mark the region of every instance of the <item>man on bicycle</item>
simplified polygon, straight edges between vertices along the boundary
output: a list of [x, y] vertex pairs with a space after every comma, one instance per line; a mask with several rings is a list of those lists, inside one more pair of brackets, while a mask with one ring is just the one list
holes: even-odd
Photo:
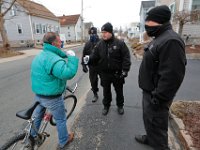
[[[51, 112], [55, 120], [58, 134], [59, 143], [57, 149], [63, 149], [73, 140], [74, 134], [72, 133], [68, 133], [67, 127], [66, 122], [67, 124], [65, 110], [62, 94], [65, 90], [66, 86], [66, 81], [73, 78], [77, 72], [78, 66], [78, 59], [73, 51], [67, 51], [65, 54], [61, 49], [61, 41], [59, 35], [53, 32], [49, 32], [44, 35], [43, 40], [43, 51], [35, 57], [32, 63], [31, 68], [31, 77], [32, 89], [35, 94], [35, 101], [41, 102], [34, 111], [33, 116], [35, 117], [34, 124], [37, 130], [39, 129], [46, 107]], [[37, 135], [33, 129], [31, 132], [31, 137], [30, 139], [33, 146], [34, 144], [34, 139]], [[68, 58], [66, 63], [65, 58]]]

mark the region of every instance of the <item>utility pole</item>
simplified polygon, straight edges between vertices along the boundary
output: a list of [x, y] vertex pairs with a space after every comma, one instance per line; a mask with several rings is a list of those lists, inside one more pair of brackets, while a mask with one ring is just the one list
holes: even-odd
[[81, 0], [81, 44], [83, 44], [83, 25], [84, 27], [83, 22], [83, 0]]

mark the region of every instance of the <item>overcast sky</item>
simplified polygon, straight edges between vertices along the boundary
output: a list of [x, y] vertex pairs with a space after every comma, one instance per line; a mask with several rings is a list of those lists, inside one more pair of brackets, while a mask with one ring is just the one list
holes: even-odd
[[[128, 25], [132, 22], [138, 22], [139, 20], [139, 14], [141, 2], [141, 0], [83, 0], [83, 10], [84, 22], [89, 22], [89, 21], [93, 22], [94, 26], [101, 27], [104, 23], [108, 22], [108, 21], [112, 23], [114, 27], [118, 27], [119, 28], [120, 26], [124, 27]], [[81, 0], [32, 0], [34, 1], [42, 4], [45, 6], [57, 16], [63, 15], [63, 14], [67, 15], [80, 14], [81, 12]]]

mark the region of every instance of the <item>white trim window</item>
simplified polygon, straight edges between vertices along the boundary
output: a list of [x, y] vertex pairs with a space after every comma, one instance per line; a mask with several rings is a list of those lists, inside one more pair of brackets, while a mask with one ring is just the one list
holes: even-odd
[[17, 24], [17, 28], [18, 34], [23, 34], [22, 24]]
[[42, 33], [46, 33], [47, 32], [46, 28], [47, 29], [46, 25], [42, 25]]
[[200, 8], [200, 1], [198, 0], [193, 0], [192, 5], [192, 10], [199, 10]]
[[36, 34], [42, 34], [42, 28], [41, 24], [36, 24], [35, 28], [36, 26]]
[[14, 6], [12, 6], [10, 10], [10, 16], [16, 16], [16, 10]]

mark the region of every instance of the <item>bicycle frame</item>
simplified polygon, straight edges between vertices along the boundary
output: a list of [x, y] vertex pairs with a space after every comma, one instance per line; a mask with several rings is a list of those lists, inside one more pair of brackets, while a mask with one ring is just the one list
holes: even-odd
[[[39, 102], [35, 102], [33, 105], [28, 108], [24, 110], [22, 110], [16, 113], [16, 116], [22, 119], [25, 119], [28, 123], [23, 130], [23, 132], [21, 132], [18, 134], [14, 136], [6, 143], [1, 147], [10, 148], [12, 147], [12, 149], [17, 148], [26, 149], [33, 148], [33, 143], [34, 145], [34, 149], [36, 149], [40, 147], [42, 145], [46, 138], [50, 136], [51, 135], [45, 132], [45, 131], [48, 124], [50, 122], [51, 125], [55, 126], [56, 124], [55, 122], [51, 122], [53, 121], [53, 117], [49, 110], [47, 108], [45, 111], [39, 130], [39, 132], [34, 125], [34, 123], [35, 117], [31, 115], [35, 109], [39, 104]], [[77, 82], [72, 90], [70, 87], [66, 87], [66, 89], [64, 93], [63, 94], [64, 100], [69, 99], [67, 98], [72, 98], [72, 99], [74, 103], [71, 110], [70, 110], [68, 115], [67, 118], [69, 117], [75, 108], [76, 107], [77, 99], [75, 95], [74, 94], [77, 88]], [[31, 130], [33, 130], [35, 131], [37, 136], [35, 138], [31, 137]], [[67, 95], [67, 93], [66, 95], [67, 90], [72, 94]], [[21, 144], [19, 145], [19, 147], [17, 143]]]
[[38, 132], [36, 128], [35, 128], [33, 123], [34, 123], [35, 118], [33, 116], [31, 119], [27, 120], [28, 124], [25, 128], [24, 130], [25, 132], [25, 136], [22, 142], [23, 145], [24, 143], [26, 148], [26, 141], [27, 143], [30, 136], [31, 130], [32, 129], [36, 132], [37, 136], [35, 139], [35, 144], [37, 145], [34, 145], [38, 147], [42, 145], [46, 138], [47, 137], [51, 136], [49, 134], [45, 132], [45, 130], [52, 116], [53, 115], [49, 112], [51, 111], [46, 110], [45, 115], [44, 113], [43, 121], [39, 130]]

